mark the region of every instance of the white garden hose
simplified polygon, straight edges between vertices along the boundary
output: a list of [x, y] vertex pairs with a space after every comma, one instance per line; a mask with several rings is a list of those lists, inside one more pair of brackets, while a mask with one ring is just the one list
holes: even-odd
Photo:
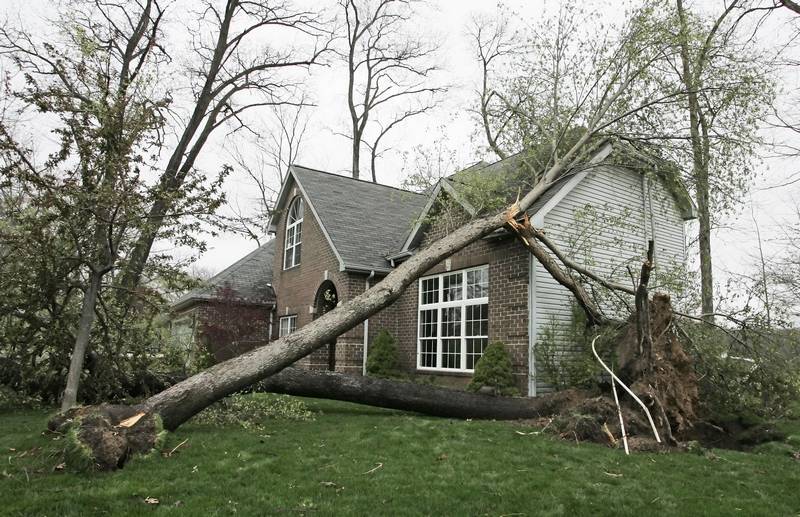
[[661, 441], [658, 432], [648, 408], [632, 390], [625, 385], [603, 361], [598, 354], [595, 347], [595, 342], [601, 336], [597, 335], [592, 341], [591, 345], [593, 353], [601, 365], [612, 377], [617, 382], [628, 392], [644, 410], [653, 431], [656, 442], [661, 444]]
[[612, 389], [616, 406], [617, 406], [621, 432], [625, 451], [626, 455], [629, 455], [629, 450], [627, 436], [624, 424], [624, 422], [616, 388], [616, 382], [612, 376]]

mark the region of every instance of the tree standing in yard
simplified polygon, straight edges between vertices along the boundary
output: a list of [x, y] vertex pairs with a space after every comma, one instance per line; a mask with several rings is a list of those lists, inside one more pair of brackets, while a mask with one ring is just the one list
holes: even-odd
[[[432, 84], [433, 75], [438, 69], [434, 63], [435, 46], [410, 32], [414, 6], [421, 4], [420, 0], [379, 0], [375, 5], [361, 0], [341, 0], [340, 5], [344, 13], [346, 47], [343, 56], [347, 64], [347, 104], [350, 117], [352, 150], [352, 176], [358, 180], [360, 175], [362, 143], [369, 148], [371, 177], [373, 182], [377, 182], [376, 161], [380, 154], [380, 142], [391, 130], [410, 118], [426, 113], [435, 107], [437, 95], [446, 89]], [[380, 111], [401, 101], [413, 102], [411, 106], [401, 110], [394, 110], [394, 115], [387, 120], [380, 121]], [[379, 127], [371, 142], [365, 142], [367, 127], [370, 120]]]
[[[713, 322], [714, 308], [711, 238], [714, 217], [737, 210], [755, 175], [758, 148], [764, 141], [758, 130], [773, 101], [775, 88], [772, 78], [775, 66], [773, 58], [758, 50], [755, 40], [744, 33], [744, 20], [761, 10], [737, 1], [728, 2], [723, 12], [711, 19], [690, 12], [680, 0], [675, 3], [655, 2], [648, 7], [658, 11], [665, 27], [650, 26], [651, 36], [664, 44], [662, 57], [642, 72], [640, 80], [660, 84], [660, 91], [676, 93], [670, 100], [661, 99], [624, 117], [624, 123], [606, 128], [602, 134], [633, 144], [658, 160], [671, 161], [680, 166], [697, 204], [702, 316]], [[573, 131], [579, 131], [582, 121], [575, 117], [574, 101], [585, 86], [577, 77], [592, 76], [592, 58], [587, 58], [587, 41], [580, 36], [585, 29], [583, 13], [572, 4], [560, 9], [557, 17], [530, 31], [512, 33], [507, 17], [480, 20], [471, 28], [483, 79], [478, 112], [479, 124], [489, 149], [502, 158], [519, 151], [526, 153], [525, 163], [536, 173], [550, 166]]]
[[[17, 181], [33, 205], [57, 218], [60, 231], [69, 236], [75, 255], [69, 258], [84, 271], [83, 298], [62, 404], [63, 411], [76, 404], [80, 378], [104, 278], [116, 265], [129, 232], [138, 224], [137, 214], [144, 202], [145, 190], [140, 178], [146, 155], [159, 146], [152, 138], [163, 130], [162, 113], [168, 102], [148, 88], [149, 75], [166, 57], [157, 44], [163, 12], [156, 0], [147, 0], [122, 29], [116, 28], [124, 9], [119, 5], [109, 5], [99, 12], [99, 20], [80, 10], [74, 12], [71, 21], [60, 26], [69, 43], [63, 51], [50, 44], [37, 45], [23, 32], [2, 30], [0, 47], [26, 75], [27, 87], [15, 94], [26, 106], [56, 116], [60, 125], [55, 132], [60, 138], [60, 148], [42, 165], [37, 165], [26, 148], [20, 145], [5, 126], [1, 131], [4, 152], [9, 156], [6, 174]], [[114, 40], [116, 45], [102, 44]]]
[[711, 246], [712, 212], [717, 215], [738, 205], [754, 174], [754, 160], [756, 148], [763, 141], [756, 131], [772, 101], [774, 87], [770, 82], [770, 63], [755, 53], [752, 41], [738, 36], [738, 24], [748, 12], [747, 7], [736, 1], [729, 2], [722, 13], [708, 23], [687, 10], [682, 0], [675, 0], [678, 25], [677, 43], [680, 49], [680, 62], [675, 64], [675, 70], [686, 91], [686, 98], [682, 105], [688, 119], [688, 142], [690, 147], [691, 167], [690, 177], [694, 187], [699, 222], [698, 237], [700, 268], [702, 317], [713, 323], [715, 310]]
[[[57, 41], [37, 41], [29, 32], [4, 27], [0, 33], [0, 52], [20, 74], [20, 80], [8, 85], [23, 114], [39, 112], [38, 120], [53, 124], [59, 147], [39, 163], [38, 150], [21, 143], [27, 135], [15, 134], [9, 124], [0, 125], [0, 150], [4, 155], [3, 173], [22, 189], [31, 205], [43, 210], [40, 222], [55, 225], [71, 242], [71, 260], [80, 270], [80, 286], [83, 291], [81, 314], [76, 330], [62, 409], [74, 406], [98, 308], [113, 305], [120, 322], [130, 318], [148, 268], [157, 273], [170, 258], [150, 255], [156, 238], [168, 238], [177, 244], [202, 247], [196, 236], [201, 220], [212, 215], [224, 200], [219, 187], [230, 169], [225, 166], [216, 179], [209, 181], [195, 165], [207, 142], [220, 127], [228, 127], [232, 133], [247, 127], [246, 113], [254, 108], [295, 102], [296, 81], [280, 72], [305, 68], [317, 62], [327, 49], [328, 38], [315, 15], [295, 9], [289, 4], [266, 5], [256, 2], [229, 0], [221, 6], [209, 1], [197, 15], [200, 36], [192, 40], [193, 62], [187, 68], [189, 117], [182, 121], [179, 111], [186, 106], [172, 97], [180, 89], [161, 80], [168, 72], [180, 73], [167, 51], [170, 42], [161, 31], [167, 11], [158, 0], [101, 3], [79, 0], [69, 2], [55, 26]], [[271, 46], [254, 53], [249, 43], [267, 30], [309, 37], [313, 48], [297, 58], [298, 51]], [[171, 151], [162, 168], [160, 152]]]

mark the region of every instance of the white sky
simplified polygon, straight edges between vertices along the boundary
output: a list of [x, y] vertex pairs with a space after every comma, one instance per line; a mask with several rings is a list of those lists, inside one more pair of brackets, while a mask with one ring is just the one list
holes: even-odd
[[[474, 105], [478, 71], [471, 54], [465, 27], [473, 13], [495, 11], [497, 3], [491, 0], [437, 0], [420, 14], [418, 24], [419, 33], [436, 34], [441, 41], [439, 62], [443, 69], [440, 77], [452, 86], [440, 108], [430, 114], [418, 117], [397, 128], [385, 142], [391, 148], [379, 162], [379, 182], [397, 186], [403, 179], [403, 155], [419, 145], [430, 145], [437, 139], [444, 139], [448, 148], [456, 150], [459, 163], [465, 165], [485, 156], [480, 154], [485, 146], [482, 140], [473, 138], [474, 124], [467, 109]], [[753, 217], [757, 220], [770, 256], [777, 250], [775, 239], [780, 237], [786, 224], [798, 224], [795, 203], [800, 204], [800, 183], [776, 189], [764, 189], [781, 182], [800, 170], [800, 164], [787, 160], [768, 159], [764, 162], [762, 175], [755, 182], [747, 204], [738, 215], [728, 218], [713, 236], [714, 262], [718, 281], [728, 273], [752, 271], [755, 261]], [[315, 70], [307, 80], [307, 88], [317, 107], [313, 111], [297, 163], [346, 175], [350, 162], [349, 142], [335, 132], [347, 132], [348, 118], [345, 101], [346, 79], [341, 64]], [[207, 272], [217, 272], [253, 249], [256, 243], [234, 235], [222, 235], [208, 240], [209, 248], [196, 265]], [[52, 3], [45, 0], [0, 0], [0, 14], [12, 20], [19, 19], [29, 27], [43, 27], [42, 19], [52, 15]], [[558, 1], [510, 0], [503, 4], [517, 14], [519, 20], [534, 22], [543, 10], [558, 9]], [[234, 172], [225, 187], [231, 201], [245, 207], [253, 202], [252, 188], [244, 174]], [[210, 174], [222, 163], [232, 161], [218, 139], [205, 149], [200, 165]], [[622, 9], [620, 2], [596, 1], [585, 5], [591, 19], [621, 17]], [[791, 15], [781, 13], [770, 20], [764, 44], [785, 39], [790, 34], [786, 21]], [[697, 0], [692, 5], [697, 8], [717, 11], [723, 0]], [[798, 73], [785, 77], [785, 88], [796, 90], [800, 85]], [[335, 4], [330, 2], [308, 2], [309, 6]], [[362, 164], [368, 162], [368, 156], [363, 155]], [[362, 173], [369, 172], [366, 165]]]

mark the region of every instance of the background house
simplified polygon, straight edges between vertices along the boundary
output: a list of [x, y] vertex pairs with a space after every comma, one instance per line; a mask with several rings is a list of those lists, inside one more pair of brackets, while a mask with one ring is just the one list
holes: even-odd
[[218, 361], [225, 360], [270, 340], [273, 310], [275, 305], [275, 293], [272, 287], [272, 277], [275, 242], [269, 241], [180, 298], [171, 306], [170, 329], [174, 344], [186, 350], [187, 362], [193, 359], [200, 345]]

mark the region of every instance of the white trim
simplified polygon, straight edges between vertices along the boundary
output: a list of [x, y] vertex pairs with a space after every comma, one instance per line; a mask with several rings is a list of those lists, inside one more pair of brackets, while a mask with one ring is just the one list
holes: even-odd
[[429, 212], [431, 211], [434, 203], [443, 189], [449, 194], [467, 211], [469, 215], [473, 217], [477, 215], [477, 211], [456, 189], [446, 178], [440, 178], [430, 195], [427, 202], [411, 231], [405, 241], [400, 253], [408, 251], [411, 244], [421, 229]]
[[[284, 181], [275, 204], [276, 213], [278, 212], [277, 209], [282, 204], [286, 191], [286, 187], [291, 177], [294, 180], [296, 187], [301, 193], [306, 205], [310, 210], [327, 241], [336, 258], [339, 263], [339, 271], [345, 271], [344, 262], [340, 254], [334, 245], [332, 240], [323, 223], [310, 198], [297, 177], [295, 171], [294, 166], [290, 166], [289, 173]], [[277, 227], [274, 214], [270, 219], [268, 226], [268, 231], [274, 233], [277, 231]]]
[[442, 188], [442, 183], [443, 179], [440, 179], [437, 183], [429, 197], [429, 198], [420, 215], [417, 219], [411, 231], [406, 239], [402, 248], [401, 247], [401, 252], [407, 251], [411, 243], [421, 227], [425, 218], [432, 207], [433, 204]]
[[334, 245], [332, 239], [326, 229], [322, 220], [316, 210], [310, 198], [303, 187], [294, 174], [293, 169], [291, 170], [297, 186], [300, 190], [306, 203], [310, 209], [318, 225], [322, 231], [331, 249], [339, 262], [340, 271], [344, 271], [344, 264], [343, 259]]
[[[553, 209], [591, 172], [591, 166], [587, 168], [576, 174], [549, 200], [532, 216], [532, 224], [541, 228], [544, 224], [544, 217]], [[589, 161], [587, 165], [594, 165], [605, 159], [612, 152], [612, 146], [609, 142], [595, 154]]]
[[477, 211], [455, 188], [446, 178], [442, 179], [443, 188], [468, 212], [470, 216], [477, 216]]
[[[489, 336], [488, 329], [489, 322], [487, 313], [487, 332], [485, 336], [466, 336], [466, 308], [470, 306], [486, 305], [488, 312], [489, 296], [467, 299], [467, 273], [473, 271], [486, 270], [487, 282], [491, 282], [488, 264], [477, 266], [425, 276], [418, 279], [417, 328], [417, 339], [416, 366], [419, 371], [436, 372], [474, 373], [474, 369], [467, 369], [467, 351], [466, 340], [469, 338], [486, 339], [488, 347]], [[442, 367], [443, 348], [442, 343], [443, 339], [442, 332], [442, 325], [441, 308], [461, 308], [460, 315], [460, 360], [461, 368], [450, 368]], [[422, 352], [420, 330], [420, 312], [435, 309], [437, 316], [437, 329], [436, 336], [437, 346], [436, 367], [430, 367], [422, 366], [421, 357]], [[446, 302], [442, 301], [444, 285], [443, 278], [455, 274], [462, 274], [462, 299]], [[438, 302], [422, 305], [422, 282], [438, 277]]]
[[528, 289], [528, 323], [529, 351], [528, 394], [531, 397], [537, 397], [537, 385], [535, 354], [535, 348], [537, 333], [537, 315], [536, 292], [536, 262], [532, 254], [528, 254], [528, 267], [529, 274]]
[[[278, 336], [279, 338], [287, 336], [293, 332], [297, 329], [297, 314], [281, 317], [279, 320], [279, 331]], [[284, 334], [284, 322], [286, 322], [288, 326], [288, 332]]]
[[[302, 246], [303, 224], [305, 216], [305, 202], [302, 196], [293, 197], [287, 213], [287, 223], [285, 227], [284, 236], [283, 270], [291, 269], [300, 265], [301, 257], [296, 256], [295, 250], [298, 246]], [[292, 215], [292, 211], [299, 206], [303, 214], [299, 217], [289, 224], [289, 219]], [[288, 243], [288, 237], [291, 230], [293, 237], [291, 247]], [[291, 252], [291, 265], [287, 266], [287, 256], [288, 258]], [[300, 238], [299, 241], [297, 236], [298, 232], [299, 227]]]

